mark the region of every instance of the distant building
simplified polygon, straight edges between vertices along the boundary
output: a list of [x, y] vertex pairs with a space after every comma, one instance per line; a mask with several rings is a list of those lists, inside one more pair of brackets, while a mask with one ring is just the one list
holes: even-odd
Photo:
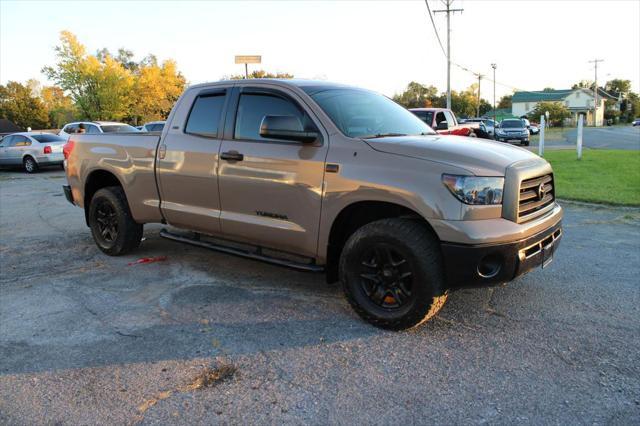
[[[521, 91], [514, 93], [512, 99], [512, 115], [519, 117], [529, 115], [536, 107], [539, 102], [549, 102], [562, 103], [571, 113], [571, 120], [573, 124], [577, 123], [579, 115], [585, 115], [585, 125], [593, 125], [594, 115], [594, 94], [593, 90], [584, 88], [571, 89], [528, 92]], [[605, 106], [605, 100], [610, 99], [618, 100], [617, 98], [600, 89], [598, 91], [598, 107], [595, 121], [597, 126], [603, 126]]]

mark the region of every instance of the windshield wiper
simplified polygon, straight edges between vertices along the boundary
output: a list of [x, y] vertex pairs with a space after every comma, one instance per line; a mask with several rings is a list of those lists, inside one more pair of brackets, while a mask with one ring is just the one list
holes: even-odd
[[391, 137], [408, 136], [407, 134], [401, 133], [378, 133], [380, 134], [360, 136], [363, 139], [373, 139], [378, 138]]

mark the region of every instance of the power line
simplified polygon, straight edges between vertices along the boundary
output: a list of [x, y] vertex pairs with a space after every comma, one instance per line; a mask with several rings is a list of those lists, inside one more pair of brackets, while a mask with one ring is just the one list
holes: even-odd
[[425, 2], [431, 22], [438, 42], [441, 48], [442, 52], [445, 56], [446, 58], [446, 54], [445, 49], [439, 36], [434, 20], [428, 1], [429, 0], [425, 0]]

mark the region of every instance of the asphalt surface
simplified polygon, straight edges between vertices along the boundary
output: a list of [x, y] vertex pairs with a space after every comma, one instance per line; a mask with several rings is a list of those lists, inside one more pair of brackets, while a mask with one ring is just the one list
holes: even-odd
[[[587, 127], [583, 128], [583, 147], [595, 149], [612, 149], [635, 150], [640, 150], [640, 126], [633, 127], [631, 125], [625, 126], [597, 127], [599, 128]], [[552, 135], [550, 140], [545, 142], [545, 148], [575, 148], [577, 141], [577, 129], [572, 129], [565, 132], [561, 135]], [[531, 146], [538, 146], [538, 138], [532, 140]]]
[[[18, 172], [0, 172], [0, 424], [267, 424], [640, 424], [640, 213], [636, 210], [595, 208], [566, 203], [565, 236], [554, 261], [546, 270], [537, 270], [504, 287], [465, 290], [453, 293], [438, 317], [410, 332], [384, 332], [361, 321], [347, 305], [338, 287], [326, 285], [322, 275], [306, 274], [167, 241], [158, 237], [159, 226], [145, 227], [145, 241], [135, 254], [116, 258], [103, 255], [93, 244], [81, 210], [68, 204], [61, 193], [63, 173], [57, 171], [28, 176]], [[167, 256], [166, 261], [128, 265], [143, 257]]]

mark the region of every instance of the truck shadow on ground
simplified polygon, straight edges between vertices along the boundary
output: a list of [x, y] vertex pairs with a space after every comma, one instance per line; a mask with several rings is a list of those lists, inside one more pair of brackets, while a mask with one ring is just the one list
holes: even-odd
[[[345, 300], [338, 284], [326, 284], [322, 274], [304, 273], [165, 240], [158, 236], [159, 227], [151, 227], [145, 233], [146, 240], [134, 255], [116, 258], [103, 256], [93, 244], [87, 231], [86, 241], [78, 238], [77, 232], [66, 236], [71, 243], [66, 257], [74, 260], [74, 252], [92, 264], [91, 268], [50, 269], [49, 277], [36, 276], [3, 284], [7, 303], [14, 303], [15, 311], [3, 314], [12, 335], [3, 337], [0, 347], [0, 375], [169, 360], [186, 360], [211, 356], [230, 356], [282, 351], [303, 347], [339, 344], [360, 339], [411, 338], [418, 344], [434, 344], [448, 339], [453, 328], [458, 334], [477, 333], [475, 324], [498, 311], [489, 305], [494, 289], [464, 290], [450, 294], [449, 300], [437, 318], [414, 330], [403, 332], [384, 331], [367, 324], [356, 315]], [[167, 255], [167, 261], [146, 264], [130, 264], [141, 258]]]

